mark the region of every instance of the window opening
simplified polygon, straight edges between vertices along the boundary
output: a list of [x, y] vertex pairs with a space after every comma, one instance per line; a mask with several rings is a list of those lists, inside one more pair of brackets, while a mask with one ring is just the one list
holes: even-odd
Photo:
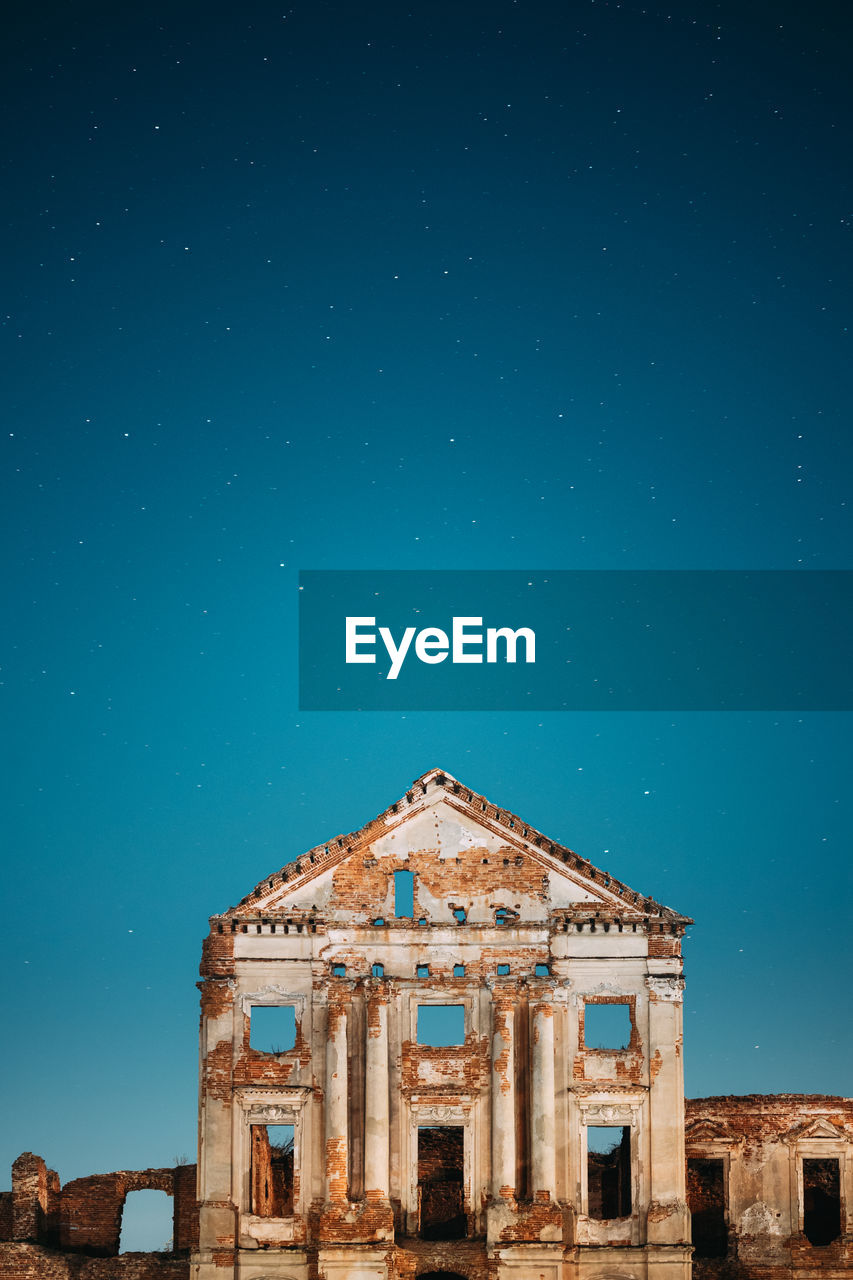
[[598, 1126], [587, 1126], [587, 1167], [588, 1213], [591, 1218], [605, 1220], [628, 1217], [631, 1213], [630, 1127]]
[[334, 964], [332, 967], [332, 975], [338, 977], [343, 977], [346, 973], [346, 967], [342, 964]]
[[287, 1217], [293, 1215], [294, 1147], [294, 1125], [251, 1125], [251, 1181], [252, 1213], [264, 1217]]
[[500, 976], [506, 976], [510, 974], [510, 968], [509, 964], [498, 964], [497, 969], [497, 974]]
[[424, 978], [429, 976], [429, 966], [426, 964], [418, 964], [416, 967], [416, 976], [419, 978]]
[[821, 1246], [829, 1244], [841, 1236], [840, 1193], [840, 1167], [838, 1158], [804, 1158], [803, 1162], [804, 1234], [812, 1245]]
[[453, 966], [453, 977], [461, 977], [465, 976], [465, 968], [464, 964], [457, 964]]
[[728, 1243], [725, 1204], [724, 1159], [719, 1158], [687, 1158], [687, 1192], [692, 1221], [692, 1242], [694, 1246], [694, 1258], [721, 1258], [726, 1256]]
[[467, 922], [467, 910], [462, 907], [457, 907], [452, 909], [456, 921], [461, 924]]
[[173, 1219], [174, 1209], [172, 1197], [160, 1190], [147, 1189], [128, 1192], [122, 1209], [119, 1253], [142, 1252], [171, 1252], [173, 1248]]
[[250, 1016], [250, 1047], [259, 1051], [271, 1054], [279, 1054], [294, 1049], [296, 1042], [295, 1006], [287, 1005], [256, 1005], [251, 1007]]
[[384, 917], [376, 917], [373, 922], [374, 926], [385, 926], [385, 921]]
[[448, 1240], [464, 1238], [467, 1234], [467, 1225], [464, 1207], [464, 1127], [418, 1127], [418, 1213], [420, 1238], [428, 1240]]
[[626, 1003], [598, 1003], [586, 1002], [584, 1008], [584, 1046], [589, 1049], [621, 1050], [630, 1047], [631, 1029], [630, 1004]]
[[412, 917], [414, 901], [414, 873], [406, 870], [394, 871], [394, 913], [396, 917]]
[[550, 976], [550, 965], [543, 963], [535, 964], [535, 976], [542, 977]]
[[371, 972], [373, 977], [380, 977], [384, 976], [384, 965], [377, 962], [373, 963]]
[[430, 1047], [448, 1047], [464, 1044], [465, 1032], [464, 1005], [421, 1004], [417, 1009], [417, 1044]]

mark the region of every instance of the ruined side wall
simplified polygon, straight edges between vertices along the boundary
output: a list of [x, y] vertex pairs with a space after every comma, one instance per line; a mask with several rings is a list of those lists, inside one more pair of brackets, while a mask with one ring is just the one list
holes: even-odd
[[[12, 1191], [0, 1197], [0, 1280], [61, 1279], [78, 1276], [89, 1280], [125, 1277], [129, 1280], [157, 1280], [161, 1277], [187, 1277], [189, 1263], [186, 1255], [197, 1246], [199, 1209], [196, 1199], [196, 1166], [116, 1172], [72, 1180], [61, 1188], [57, 1174], [47, 1169], [43, 1158], [26, 1152], [12, 1166]], [[148, 1253], [118, 1255], [124, 1202], [130, 1191], [160, 1190], [173, 1197], [174, 1254]]]
[[[698, 1278], [717, 1274], [723, 1268], [733, 1275], [766, 1279], [793, 1273], [803, 1276], [853, 1273], [853, 1100], [817, 1095], [754, 1095], [687, 1100], [686, 1108], [686, 1156], [722, 1160], [728, 1239], [727, 1257], [721, 1261], [695, 1259], [694, 1270]], [[825, 1244], [813, 1244], [805, 1234], [803, 1160], [838, 1160], [840, 1178], [840, 1231], [837, 1239]]]
[[42, 1246], [23, 1242], [0, 1243], [0, 1280], [189, 1280], [189, 1261], [158, 1254], [128, 1254], [112, 1258], [90, 1258], [79, 1255], [65, 1253]]

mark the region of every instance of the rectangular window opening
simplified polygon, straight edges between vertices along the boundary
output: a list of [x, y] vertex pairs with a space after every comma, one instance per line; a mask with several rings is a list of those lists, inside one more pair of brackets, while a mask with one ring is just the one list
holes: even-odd
[[724, 1160], [720, 1158], [687, 1158], [687, 1192], [692, 1221], [692, 1240], [695, 1258], [722, 1258], [726, 1256], [728, 1243], [725, 1204]]
[[296, 1043], [296, 1023], [294, 1006], [256, 1005], [251, 1007], [250, 1018], [250, 1047], [261, 1052], [272, 1054], [281, 1054], [294, 1048]]
[[421, 978], [429, 977], [429, 966], [426, 964], [418, 964], [416, 967], [416, 977]]
[[294, 1125], [251, 1125], [251, 1179], [252, 1211], [255, 1215], [265, 1217], [290, 1217], [293, 1213], [294, 1159]]
[[153, 1189], [142, 1189], [128, 1192], [121, 1210], [121, 1227], [119, 1243], [119, 1253], [144, 1252], [173, 1252], [173, 1238], [174, 1203], [171, 1195], [161, 1190]]
[[584, 1011], [584, 1046], [588, 1049], [621, 1050], [629, 1047], [631, 1038], [631, 1024], [630, 1007], [628, 1003], [609, 1003], [585, 1002]]
[[380, 977], [384, 976], [384, 964], [376, 962], [372, 966], [371, 972], [373, 977]]
[[418, 1217], [420, 1238], [427, 1240], [450, 1240], [464, 1238], [467, 1234], [467, 1223], [464, 1204], [464, 1128], [460, 1126], [446, 1127], [418, 1127]]
[[457, 964], [453, 966], [453, 977], [465, 977], [465, 968], [464, 964]]
[[452, 1005], [422, 1004], [417, 1007], [417, 1044], [429, 1047], [450, 1047], [464, 1044], [465, 1034], [465, 1012], [464, 1005]]
[[412, 917], [414, 904], [414, 873], [406, 870], [394, 871], [394, 913], [396, 917]]
[[332, 964], [332, 975], [338, 977], [344, 977], [346, 973], [346, 967], [342, 964]]
[[631, 1199], [631, 1163], [630, 1126], [587, 1126], [587, 1167], [588, 1213], [590, 1217], [599, 1220], [611, 1220], [630, 1216], [632, 1210]]
[[510, 973], [510, 964], [498, 964], [497, 968], [497, 972], [498, 976], [508, 976]]
[[535, 965], [535, 976], [542, 977], [550, 976], [550, 966], [545, 963], [540, 963]]
[[804, 1234], [813, 1246], [824, 1246], [838, 1239], [841, 1234], [840, 1165], [837, 1158], [803, 1158]]

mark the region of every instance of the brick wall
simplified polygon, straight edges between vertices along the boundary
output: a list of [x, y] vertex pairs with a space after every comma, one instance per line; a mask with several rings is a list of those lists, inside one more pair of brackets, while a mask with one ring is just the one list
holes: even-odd
[[[61, 1187], [57, 1175], [46, 1167], [44, 1160], [32, 1153], [24, 1153], [13, 1163], [11, 1192], [0, 1195], [0, 1280], [8, 1276], [28, 1280], [30, 1274], [52, 1280], [54, 1276], [127, 1276], [129, 1280], [147, 1280], [151, 1276], [186, 1274], [169, 1255], [143, 1254], [118, 1256], [122, 1216], [127, 1193], [138, 1190], [157, 1189], [174, 1197], [174, 1251], [186, 1254], [199, 1244], [199, 1207], [196, 1200], [196, 1166], [112, 1172], [73, 1180]], [[83, 1256], [108, 1260], [120, 1269], [85, 1269]], [[140, 1259], [153, 1258], [148, 1271]], [[163, 1258], [170, 1261], [171, 1270], [163, 1271]], [[42, 1247], [29, 1253], [23, 1244]], [[13, 1242], [21, 1242], [21, 1248], [12, 1248]]]

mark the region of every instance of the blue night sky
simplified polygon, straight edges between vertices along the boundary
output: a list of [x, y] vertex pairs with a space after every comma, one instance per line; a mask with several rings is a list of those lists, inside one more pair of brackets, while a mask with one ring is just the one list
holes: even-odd
[[4, 40], [3, 516], [8, 611], [2, 654], [6, 1020], [1, 1171], [24, 1149], [40, 1152], [64, 1180], [102, 1170], [165, 1165], [196, 1152], [197, 964], [208, 919], [303, 850], [368, 820], [438, 765], [635, 887], [697, 919], [686, 947], [687, 1093], [849, 1091], [850, 716], [839, 713], [298, 713], [295, 587], [299, 568], [851, 569], [850, 193], [849, 9], [828, 3], [447, 2], [110, 5], [81, 3], [17, 10]]

